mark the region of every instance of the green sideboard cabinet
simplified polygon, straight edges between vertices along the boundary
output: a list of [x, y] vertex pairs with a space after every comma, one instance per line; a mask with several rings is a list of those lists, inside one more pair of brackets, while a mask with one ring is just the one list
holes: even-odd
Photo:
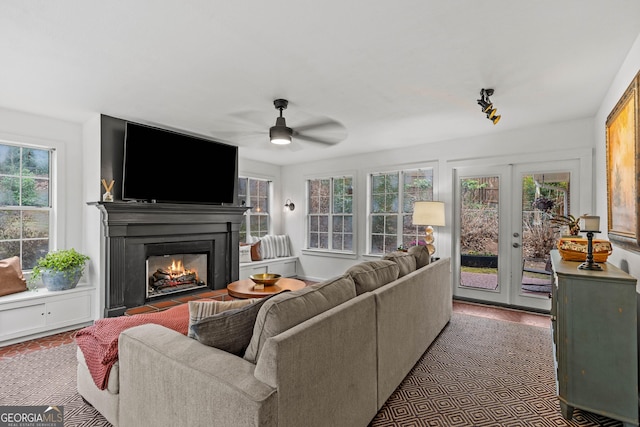
[[564, 419], [571, 420], [575, 407], [623, 422], [625, 426], [638, 426], [639, 421], [637, 311], [636, 279], [609, 263], [602, 263], [603, 271], [578, 270], [579, 262], [564, 261], [555, 249], [551, 254], [554, 277], [551, 312], [557, 385], [561, 411]]

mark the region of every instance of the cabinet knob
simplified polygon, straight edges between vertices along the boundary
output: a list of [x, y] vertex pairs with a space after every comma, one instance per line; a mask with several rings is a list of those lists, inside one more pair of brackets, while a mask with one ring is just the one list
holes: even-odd
[[515, 242], [511, 245], [515, 248], [521, 247], [520, 246], [520, 244], [516, 242]]

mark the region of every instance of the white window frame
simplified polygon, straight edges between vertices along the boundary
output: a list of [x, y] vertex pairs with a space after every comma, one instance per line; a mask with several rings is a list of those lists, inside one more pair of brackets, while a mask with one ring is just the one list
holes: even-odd
[[[304, 253], [321, 255], [324, 254], [330, 255], [337, 254], [349, 256], [355, 256], [357, 248], [357, 237], [356, 214], [357, 209], [356, 202], [356, 177], [354, 173], [346, 173], [344, 174], [333, 174], [330, 176], [320, 176], [306, 177], [305, 183], [306, 193], [305, 201], [306, 205], [305, 238], [305, 246]], [[326, 215], [328, 216], [328, 230], [327, 234], [328, 248], [322, 248], [310, 247], [310, 222], [311, 216], [316, 214], [310, 213], [310, 207], [309, 203], [310, 193], [309, 189], [311, 181], [317, 180], [329, 180], [330, 191], [329, 198], [329, 211]], [[352, 228], [351, 235], [352, 242], [350, 250], [339, 249], [333, 248], [333, 241], [334, 233], [333, 229], [334, 223], [334, 219], [339, 216], [343, 217], [347, 216], [351, 217], [351, 222]], [[334, 179], [351, 179], [351, 213], [338, 213], [334, 212]], [[343, 229], [342, 234], [348, 234]]]
[[[46, 238], [30, 238], [22, 236], [23, 228], [20, 226], [20, 237], [17, 239], [5, 239], [2, 241], [19, 241], [19, 255], [22, 270], [26, 273], [30, 273], [31, 268], [24, 266], [23, 259], [23, 244], [25, 241], [48, 240], [48, 252], [56, 249], [56, 229], [57, 217], [55, 208], [56, 204], [56, 167], [57, 161], [56, 148], [48, 145], [33, 144], [14, 141], [4, 139], [0, 139], [0, 144], [8, 146], [18, 147], [21, 149], [35, 149], [49, 152], [49, 172], [47, 178], [49, 182], [48, 187], [48, 206], [41, 207], [33, 206], [2, 206], [1, 210], [16, 211], [22, 212], [27, 210], [34, 211], [47, 212], [49, 217], [49, 224]], [[21, 179], [22, 175], [22, 155], [21, 157], [20, 171], [17, 177]]]
[[[373, 238], [373, 222], [374, 216], [382, 215], [386, 217], [394, 217], [396, 230], [393, 250], [403, 245], [404, 237], [404, 216], [410, 214], [410, 212], [404, 212], [403, 209], [406, 196], [404, 189], [404, 176], [408, 173], [431, 170], [431, 200], [435, 200], [435, 193], [437, 173], [437, 167], [432, 163], [420, 165], [408, 165], [387, 170], [374, 171], [370, 171], [367, 176], [367, 245], [365, 253], [368, 256], [382, 256], [387, 251], [377, 252], [372, 252]], [[397, 212], [374, 213], [372, 210], [373, 177], [377, 175], [389, 175], [391, 174], [398, 174], [398, 191]], [[417, 242], [422, 235], [419, 226], [413, 226], [414, 230], [414, 238]], [[420, 200], [429, 200], [428, 198], [422, 199]]]
[[[250, 202], [252, 195], [250, 191], [250, 181], [261, 181], [267, 183], [267, 192], [266, 196], [267, 202], [267, 212], [252, 209], [248, 209], [245, 213], [245, 221], [246, 237], [263, 237], [260, 235], [253, 235], [251, 228], [251, 216], [262, 216], [267, 218], [267, 228], [264, 232], [264, 234], [269, 234], [272, 226], [272, 215], [271, 217], [273, 194], [273, 182], [271, 179], [248, 176], [239, 176], [238, 179], [247, 179], [246, 194], [244, 198], [240, 198], [240, 194], [238, 194], [238, 202], [250, 207]], [[257, 196], [262, 197], [262, 194]]]

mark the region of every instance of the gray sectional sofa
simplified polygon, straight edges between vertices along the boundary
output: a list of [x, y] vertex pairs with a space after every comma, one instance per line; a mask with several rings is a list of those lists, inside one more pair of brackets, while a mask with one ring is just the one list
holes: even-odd
[[342, 276], [293, 292], [281, 293], [264, 302], [258, 313], [244, 358], [207, 345], [172, 330], [153, 324], [138, 326], [121, 332], [119, 340], [119, 367], [115, 372], [118, 389], [91, 390], [91, 379], [79, 354], [78, 383], [80, 393], [99, 410], [108, 403], [109, 421], [120, 426], [163, 425], [207, 426], [366, 426], [449, 321], [452, 307], [450, 260], [446, 258], [428, 264], [428, 254], [416, 253], [393, 253], [378, 261], [363, 262], [351, 268]]

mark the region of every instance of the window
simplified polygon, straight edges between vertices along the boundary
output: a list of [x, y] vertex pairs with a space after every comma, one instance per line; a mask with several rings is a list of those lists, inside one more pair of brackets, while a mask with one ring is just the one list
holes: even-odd
[[412, 224], [413, 205], [415, 201], [429, 201], [433, 199], [433, 171], [431, 168], [371, 174], [370, 179], [370, 222], [369, 226], [370, 234], [369, 254], [384, 254], [395, 250], [400, 246], [414, 246], [420, 241], [422, 236], [419, 232], [418, 227]]
[[333, 178], [313, 179], [307, 181], [308, 193], [308, 220], [307, 245], [309, 249], [319, 249], [346, 252], [353, 252], [353, 177], [334, 177]]
[[35, 265], [37, 260], [49, 251], [51, 210], [51, 150], [0, 143], [0, 259], [16, 256], [20, 257], [23, 270], [31, 270]]
[[239, 177], [238, 198], [239, 202], [251, 207], [246, 213], [246, 220], [241, 224], [240, 233], [240, 242], [247, 242], [247, 236], [258, 238], [268, 234], [269, 229], [270, 181], [251, 178]]

